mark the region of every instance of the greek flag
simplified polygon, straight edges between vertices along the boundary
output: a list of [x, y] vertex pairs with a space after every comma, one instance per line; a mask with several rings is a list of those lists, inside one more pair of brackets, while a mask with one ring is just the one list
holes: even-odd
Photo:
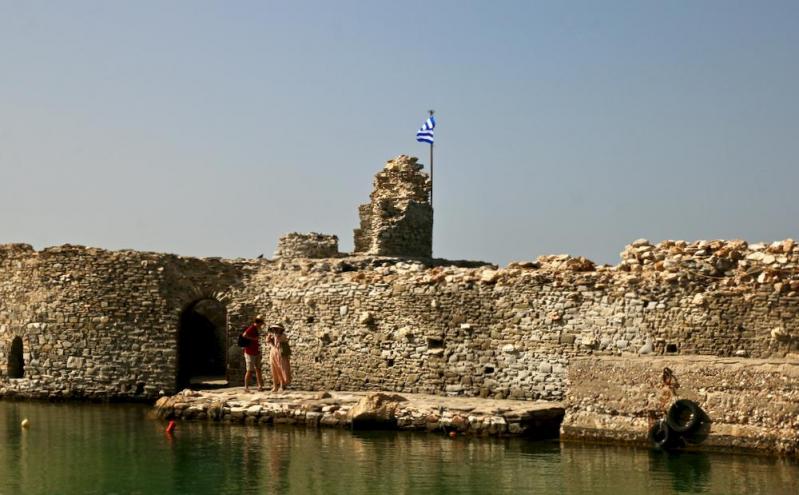
[[434, 140], [434, 133], [433, 131], [436, 125], [435, 118], [431, 115], [426, 121], [424, 125], [418, 130], [416, 134], [416, 138], [418, 142], [423, 142], [433, 144]]

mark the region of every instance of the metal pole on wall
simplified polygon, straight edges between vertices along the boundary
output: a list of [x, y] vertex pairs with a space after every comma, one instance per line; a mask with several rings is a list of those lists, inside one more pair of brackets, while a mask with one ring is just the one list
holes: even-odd
[[[430, 200], [431, 208], [433, 205], [433, 144], [431, 141], [430, 146], [430, 169], [431, 187]], [[432, 117], [434, 113], [434, 110], [429, 110], [430, 117]]]
[[433, 204], [433, 145], [431, 142], [430, 147], [430, 170], [431, 186], [431, 190], [430, 199], [431, 207]]

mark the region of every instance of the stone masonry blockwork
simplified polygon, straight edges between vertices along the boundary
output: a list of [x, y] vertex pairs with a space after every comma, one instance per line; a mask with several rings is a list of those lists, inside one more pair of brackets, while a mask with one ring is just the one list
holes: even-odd
[[[796, 359], [799, 348], [799, 276], [796, 272], [799, 250], [792, 240], [750, 245], [742, 241], [665, 241], [656, 245], [640, 239], [626, 248], [619, 266], [597, 266], [581, 257], [549, 256], [499, 269], [487, 264], [370, 256], [316, 259], [242, 260], [198, 259], [165, 254], [106, 250], [67, 245], [35, 251], [28, 245], [0, 245], [0, 395], [145, 399], [175, 391], [178, 361], [176, 340], [181, 311], [198, 301], [212, 298], [226, 307], [228, 381], [241, 382], [240, 353], [234, 342], [241, 327], [257, 314], [286, 325], [293, 346], [294, 387], [312, 390], [379, 390], [504, 398], [561, 400], [565, 397], [567, 368], [574, 357], [611, 356], [651, 348], [654, 353]], [[7, 364], [15, 336], [23, 340], [25, 375], [20, 379], [7, 377]]]

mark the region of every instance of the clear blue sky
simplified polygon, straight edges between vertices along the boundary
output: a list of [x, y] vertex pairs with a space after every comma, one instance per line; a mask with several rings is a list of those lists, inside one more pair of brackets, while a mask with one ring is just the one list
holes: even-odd
[[498, 262], [533, 259], [542, 254], [569, 253], [615, 264], [624, 245], [633, 240], [743, 238], [752, 241], [798, 238], [799, 132], [799, 1], [673, 1], [507, 2], [435, 1], [203, 2], [199, 1], [51, 2], [0, 0], [0, 242], [28, 242], [37, 248], [64, 243], [224, 257], [271, 255], [280, 234], [291, 231], [337, 233], [342, 250], [351, 251], [358, 204], [367, 202], [373, 176], [392, 156], [411, 153], [427, 163], [427, 148], [413, 137], [430, 107], [437, 110], [435, 174], [435, 256]]

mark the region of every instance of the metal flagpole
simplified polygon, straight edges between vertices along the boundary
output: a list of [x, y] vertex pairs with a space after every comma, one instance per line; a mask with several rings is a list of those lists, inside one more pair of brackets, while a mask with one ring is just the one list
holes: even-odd
[[430, 170], [431, 186], [431, 190], [430, 199], [431, 207], [433, 204], [433, 145], [434, 144], [430, 143]]
[[[433, 205], [433, 144], [431, 141], [430, 146], [430, 167], [431, 189], [430, 200], [431, 208]], [[429, 110], [430, 117], [432, 117], [434, 113], [434, 110]]]

